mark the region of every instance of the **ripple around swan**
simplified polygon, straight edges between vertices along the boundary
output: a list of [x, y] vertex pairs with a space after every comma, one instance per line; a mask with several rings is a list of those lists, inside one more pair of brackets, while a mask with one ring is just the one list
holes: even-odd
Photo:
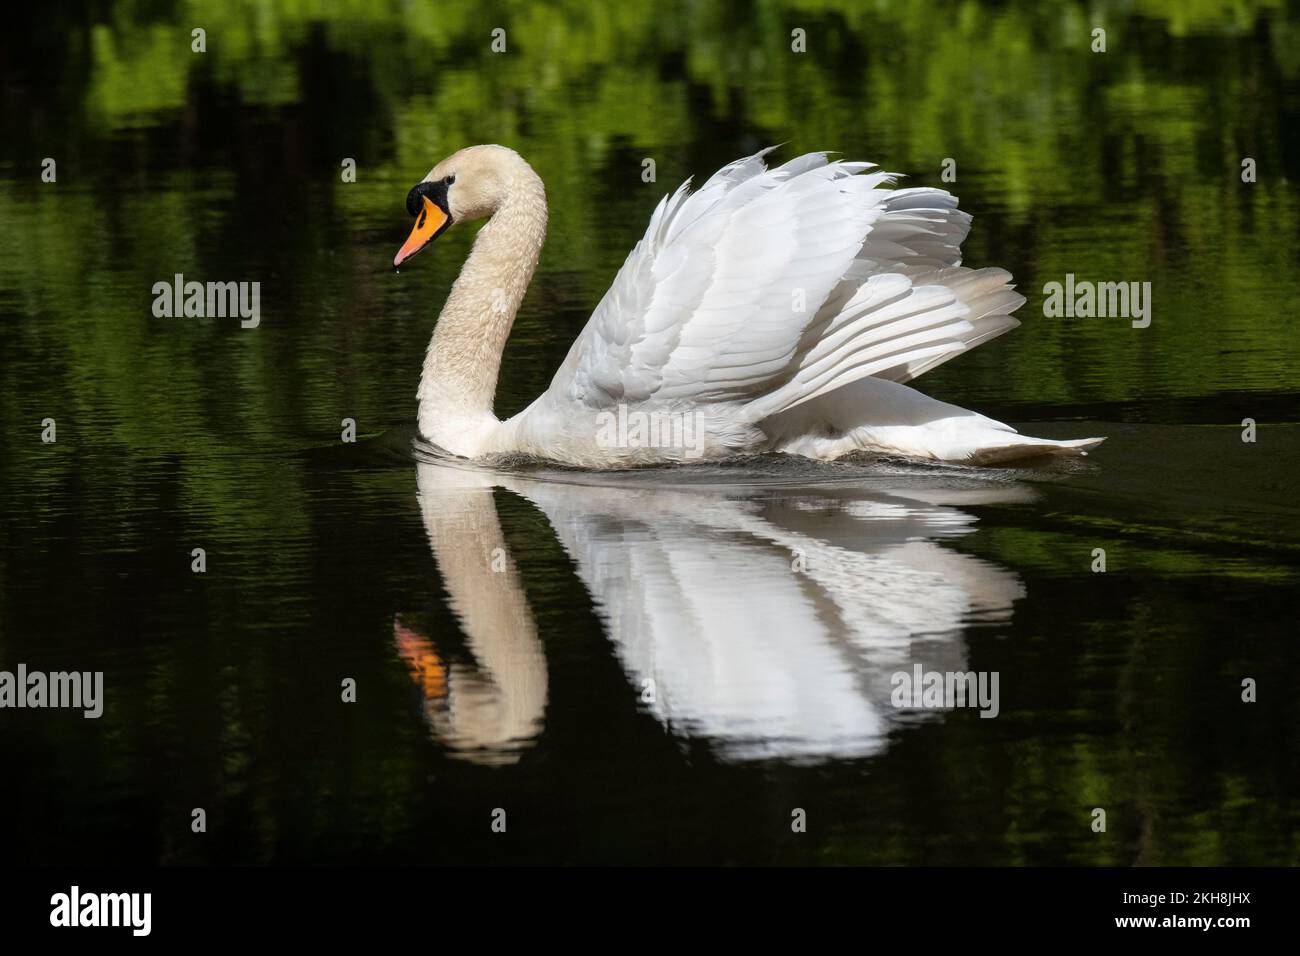
[[1043, 459], [1021, 467], [972, 466], [860, 452], [830, 462], [783, 454], [741, 455], [721, 461], [673, 465], [653, 465], [632, 469], [595, 470], [564, 466], [547, 460], [525, 455], [499, 455], [473, 463], [453, 456], [416, 436], [411, 443], [411, 455], [414, 461], [498, 472], [502, 474], [561, 483], [631, 486], [709, 485], [742, 487], [854, 483], [877, 478], [893, 482], [913, 480], [957, 487], [965, 483], [974, 488], [1025, 481], [1047, 481], [1091, 471], [1095, 466], [1086, 458]]

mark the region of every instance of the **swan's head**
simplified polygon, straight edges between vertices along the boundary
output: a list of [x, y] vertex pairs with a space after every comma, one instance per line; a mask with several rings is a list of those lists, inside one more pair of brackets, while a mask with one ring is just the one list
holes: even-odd
[[409, 193], [406, 200], [407, 210], [416, 219], [412, 231], [394, 259], [395, 269], [423, 249], [455, 223], [489, 217], [505, 202], [517, 177], [523, 170], [535, 178], [530, 166], [513, 150], [499, 145], [478, 145], [462, 149], [438, 163]]

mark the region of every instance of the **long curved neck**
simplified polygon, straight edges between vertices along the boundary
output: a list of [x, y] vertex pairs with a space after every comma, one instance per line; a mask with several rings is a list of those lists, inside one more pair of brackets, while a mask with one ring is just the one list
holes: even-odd
[[453, 453], [471, 458], [481, 453], [492, 429], [498, 424], [492, 410], [503, 350], [518, 310], [533, 275], [546, 233], [547, 211], [543, 183], [527, 166], [514, 174], [505, 200], [481, 229], [440, 314], [426, 354], [418, 394], [421, 435]]

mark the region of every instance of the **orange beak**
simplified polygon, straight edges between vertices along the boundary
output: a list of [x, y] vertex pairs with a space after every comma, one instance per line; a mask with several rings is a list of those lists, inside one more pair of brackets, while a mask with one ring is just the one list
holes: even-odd
[[394, 258], [393, 264], [395, 269], [421, 250], [440, 234], [450, 222], [448, 215], [426, 196], [422, 196], [422, 207], [411, 233]]

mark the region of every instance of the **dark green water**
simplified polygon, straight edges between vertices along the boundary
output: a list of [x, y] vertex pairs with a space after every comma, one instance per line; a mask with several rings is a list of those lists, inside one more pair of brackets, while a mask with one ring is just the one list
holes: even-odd
[[[1300, 10], [1282, 3], [1188, 4], [1119, 4], [363, 4], [328, 17], [313, 5], [132, 3], [20, 15], [0, 41], [0, 668], [104, 671], [105, 714], [0, 709], [4, 859], [19, 862], [464, 862], [1291, 864], [1300, 863], [1296, 592], [1300, 577], [1296, 302], [1300, 300]], [[665, 191], [769, 143], [842, 151], [956, 192], [975, 217], [965, 262], [1009, 268], [1028, 297], [1020, 329], [918, 380], [921, 390], [1049, 437], [1110, 436], [1084, 464], [1047, 469], [983, 470], [875, 460], [826, 467], [787, 461], [606, 476], [532, 469], [490, 474], [439, 461], [413, 447], [416, 379], [433, 320], [473, 238], [456, 229], [397, 276], [389, 263], [409, 228], [404, 195], [441, 156], [478, 141], [514, 145], [547, 181], [552, 231], [505, 357], [497, 413], [514, 414], [543, 389]], [[913, 666], [999, 673], [1001, 713], [900, 711], [890, 705], [890, 675]], [[261, 320], [154, 318], [152, 285], [179, 272], [190, 279], [261, 282]], [[1066, 277], [1152, 283], [1152, 322], [1043, 316], [1043, 285]], [[1107, 28], [1107, 52], [1089, 52], [1092, 27]], [[192, 808], [208, 811], [208, 833], [191, 833]], [[341, 419], [358, 422], [359, 441], [340, 442]], [[507, 834], [490, 832], [492, 809], [507, 810]], [[807, 30], [808, 53], [790, 53], [794, 28]], [[507, 29], [507, 52], [490, 52], [493, 28]], [[1258, 681], [1258, 702], [1241, 702], [1243, 678]], [[206, 549], [207, 573], [191, 572], [192, 548]], [[791, 833], [792, 809], [807, 811], [807, 833]], [[206, 29], [206, 53], [191, 52], [192, 28]], [[943, 159], [956, 159], [957, 182], [940, 182]], [[340, 701], [343, 679], [357, 681], [357, 703]]]

